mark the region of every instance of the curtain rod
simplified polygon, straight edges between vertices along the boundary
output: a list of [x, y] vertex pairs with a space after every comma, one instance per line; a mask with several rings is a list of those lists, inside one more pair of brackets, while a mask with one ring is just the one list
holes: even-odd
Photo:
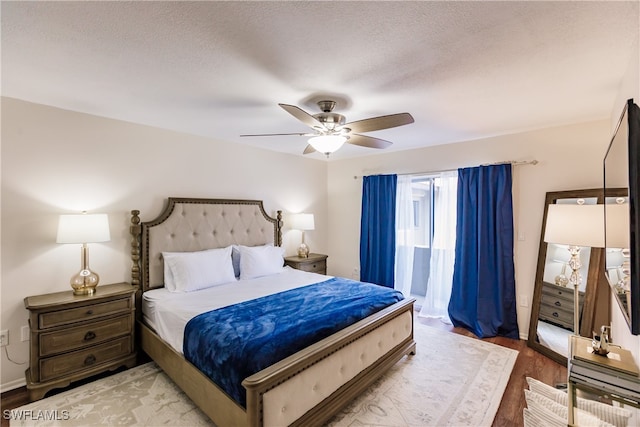
[[[478, 166], [486, 166], [506, 164], [511, 164], [512, 166], [531, 165], [536, 165], [540, 162], [534, 159], [535, 160], [523, 161], [504, 161], [492, 163], [486, 163]], [[456, 171], [458, 169], [445, 169], [443, 170], [437, 170], [422, 172], [416, 172], [397, 174], [402, 176], [423, 175], [435, 174], [439, 173]], [[356, 175], [354, 179], [361, 177]]]

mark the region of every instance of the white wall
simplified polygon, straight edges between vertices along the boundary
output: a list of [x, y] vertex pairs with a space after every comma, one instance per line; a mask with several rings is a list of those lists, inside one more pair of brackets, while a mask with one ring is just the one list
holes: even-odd
[[[130, 209], [140, 209], [143, 222], [158, 215], [167, 196], [262, 199], [269, 214], [274, 215], [276, 210], [287, 212], [311, 212], [315, 214], [316, 230], [306, 232], [305, 238], [314, 251], [326, 253], [328, 249], [327, 220], [326, 162], [253, 148], [164, 130], [57, 109], [2, 97], [1, 111], [2, 115], [1, 294], [1, 328], [10, 331], [9, 356], [16, 362], [28, 361], [28, 342], [20, 342], [20, 327], [27, 324], [28, 314], [23, 305], [24, 296], [69, 290], [69, 278], [80, 268], [80, 249], [74, 245], [55, 244], [58, 215], [84, 210], [110, 214], [111, 242], [90, 245], [91, 267], [101, 275], [101, 284], [130, 280], [129, 238], [128, 233]], [[23, 385], [26, 366], [10, 363], [3, 352], [0, 366], [2, 391]], [[300, 232], [287, 232], [285, 224], [284, 241], [288, 254], [293, 254], [300, 241]]]
[[546, 192], [555, 191], [602, 187], [602, 161], [610, 136], [609, 120], [600, 121], [496, 137], [475, 141], [437, 146], [423, 149], [376, 155], [361, 158], [330, 162], [328, 178], [329, 212], [329, 252], [332, 258], [332, 274], [350, 277], [357, 277], [355, 270], [359, 268], [359, 234], [362, 176], [366, 175], [390, 173], [415, 173], [454, 169], [488, 163], [512, 160], [539, 160], [537, 165], [516, 166], [513, 173], [514, 183], [513, 197], [515, 234], [524, 236], [524, 241], [515, 241], [515, 262], [518, 322], [521, 337], [526, 338], [528, 330], [543, 212]]

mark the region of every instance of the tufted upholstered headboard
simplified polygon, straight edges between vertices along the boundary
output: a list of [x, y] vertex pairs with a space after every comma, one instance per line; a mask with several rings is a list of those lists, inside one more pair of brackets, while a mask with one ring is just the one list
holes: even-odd
[[147, 290], [163, 286], [163, 269], [162, 252], [187, 252], [224, 247], [234, 244], [253, 246], [268, 244], [280, 246], [282, 242], [282, 219], [281, 211], [277, 211], [277, 218], [270, 217], [264, 210], [262, 200], [248, 200], [182, 198], [170, 197], [166, 206], [157, 218], [147, 222], [140, 222], [139, 211], [131, 211], [132, 259], [132, 283], [139, 286], [143, 292]]

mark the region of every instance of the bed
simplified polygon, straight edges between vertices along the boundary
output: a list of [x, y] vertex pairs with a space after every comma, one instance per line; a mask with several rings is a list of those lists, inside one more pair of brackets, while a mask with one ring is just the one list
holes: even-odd
[[[151, 308], [138, 307], [140, 346], [217, 426], [319, 425], [327, 421], [406, 355], [415, 353], [416, 344], [413, 338], [413, 299], [402, 299], [311, 344], [245, 378], [242, 382], [244, 396], [242, 404], [233, 399], [225, 390], [187, 360], [177, 344], [161, 337], [161, 328], [154, 320]], [[170, 197], [161, 213], [151, 221], [141, 222], [139, 211], [132, 211], [130, 231], [132, 236], [132, 283], [138, 286], [142, 295], [137, 301], [152, 300], [144, 295], [163, 294], [165, 269], [162, 254], [211, 250], [239, 246], [253, 249], [264, 246], [280, 247], [282, 243], [282, 214], [279, 210], [274, 218], [265, 212], [262, 201], [256, 200], [203, 199]], [[298, 271], [286, 271], [286, 277], [295, 278], [295, 288], [316, 280], [309, 276], [302, 277]], [[317, 276], [317, 280], [331, 282], [331, 277], [306, 273]], [[213, 290], [222, 296], [224, 286]]]

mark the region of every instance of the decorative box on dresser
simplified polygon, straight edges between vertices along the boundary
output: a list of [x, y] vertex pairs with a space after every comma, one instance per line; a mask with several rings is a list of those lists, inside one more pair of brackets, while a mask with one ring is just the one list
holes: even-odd
[[[574, 318], [573, 314], [574, 310], [574, 287], [565, 287], [546, 282], [543, 282], [542, 296], [541, 301], [539, 319], [550, 322], [567, 329], [573, 330], [573, 326]], [[585, 292], [579, 292], [579, 306], [582, 310]]]
[[322, 274], [326, 274], [327, 270], [327, 255], [310, 253], [307, 257], [303, 257], [295, 256], [285, 257], [285, 265], [291, 266], [293, 268], [300, 270]]
[[28, 392], [30, 401], [41, 399], [51, 389], [65, 387], [72, 382], [123, 366], [132, 367], [136, 365], [136, 355], [134, 334], [135, 318], [135, 296], [137, 288], [127, 283], [99, 285], [94, 294], [78, 296], [69, 291], [26, 297], [23, 302], [29, 311], [30, 339], [30, 364], [25, 373]]

